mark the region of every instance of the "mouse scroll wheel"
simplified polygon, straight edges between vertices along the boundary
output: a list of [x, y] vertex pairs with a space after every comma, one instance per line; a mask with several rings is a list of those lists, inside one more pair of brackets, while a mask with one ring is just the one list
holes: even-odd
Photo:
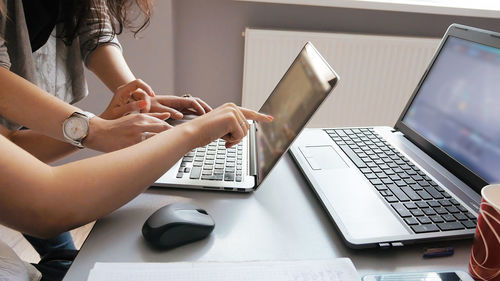
[[205, 210], [201, 209], [197, 209], [198, 212], [203, 214], [208, 215], [208, 214]]

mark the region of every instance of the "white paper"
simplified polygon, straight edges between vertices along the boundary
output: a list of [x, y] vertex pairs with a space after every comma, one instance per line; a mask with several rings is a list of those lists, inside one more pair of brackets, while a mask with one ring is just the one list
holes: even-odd
[[289, 261], [249, 262], [201, 262], [189, 263], [185, 262], [177, 263], [96, 263], [90, 272], [88, 281], [168, 281], [172, 280], [179, 281], [291, 281], [359, 281], [360, 279], [350, 259], [342, 258], [341, 259], [321, 260]]

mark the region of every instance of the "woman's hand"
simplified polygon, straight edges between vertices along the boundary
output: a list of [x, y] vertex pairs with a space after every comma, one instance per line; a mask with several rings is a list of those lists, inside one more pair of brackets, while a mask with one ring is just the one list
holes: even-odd
[[272, 116], [259, 113], [255, 111], [239, 107], [232, 103], [227, 103], [208, 113], [179, 126], [180, 127], [188, 128], [192, 141], [193, 148], [204, 146], [219, 138], [226, 140], [226, 147], [228, 148], [240, 142], [247, 134], [250, 126], [247, 120], [254, 120], [260, 122], [270, 122], [274, 119]]
[[112, 100], [104, 112], [99, 116], [109, 120], [118, 118], [131, 113], [170, 113], [170, 118], [175, 119], [182, 119], [185, 115], [202, 115], [213, 110], [210, 106], [200, 98], [194, 97], [187, 95], [181, 97], [170, 95], [158, 95], [157, 97], [151, 87], [140, 79], [138, 79], [121, 86], [116, 90]]
[[150, 111], [151, 105], [151, 98], [156, 96], [150, 86], [140, 79], [138, 79], [121, 86], [116, 90], [112, 100], [104, 112], [100, 116], [101, 118], [109, 120], [116, 119], [131, 113], [145, 113]]
[[85, 146], [92, 149], [104, 152], [109, 152], [127, 147], [140, 142], [158, 133], [173, 127], [163, 120], [170, 118], [170, 113], [165, 113], [132, 114], [113, 120], [107, 120], [97, 117], [90, 119], [90, 130], [88, 136], [84, 141]]
[[202, 115], [211, 111], [213, 109], [205, 102], [202, 99], [188, 95], [181, 97], [170, 95], [159, 95], [151, 98], [151, 105], [150, 112], [169, 112], [172, 119], [182, 119], [186, 113], [186, 115]]

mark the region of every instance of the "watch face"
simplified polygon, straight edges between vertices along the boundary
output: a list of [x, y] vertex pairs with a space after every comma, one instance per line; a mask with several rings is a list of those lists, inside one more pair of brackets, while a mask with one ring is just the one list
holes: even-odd
[[86, 136], [88, 128], [88, 125], [85, 119], [83, 118], [73, 116], [67, 119], [64, 125], [64, 132], [66, 136], [73, 140], [79, 140], [85, 136]]

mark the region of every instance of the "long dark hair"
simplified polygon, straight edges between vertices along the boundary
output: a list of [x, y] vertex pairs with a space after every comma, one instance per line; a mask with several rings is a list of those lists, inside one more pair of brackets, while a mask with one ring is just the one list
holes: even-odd
[[122, 33], [124, 28], [129, 29], [134, 33], [134, 36], [149, 25], [152, 13], [153, 0], [61, 0], [61, 11], [65, 11], [61, 14], [64, 27], [58, 36], [62, 38], [66, 45], [70, 45], [79, 34], [79, 28], [87, 19], [98, 20], [99, 32], [101, 35], [105, 27], [105, 22], [109, 19], [112, 28], [113, 36]]

